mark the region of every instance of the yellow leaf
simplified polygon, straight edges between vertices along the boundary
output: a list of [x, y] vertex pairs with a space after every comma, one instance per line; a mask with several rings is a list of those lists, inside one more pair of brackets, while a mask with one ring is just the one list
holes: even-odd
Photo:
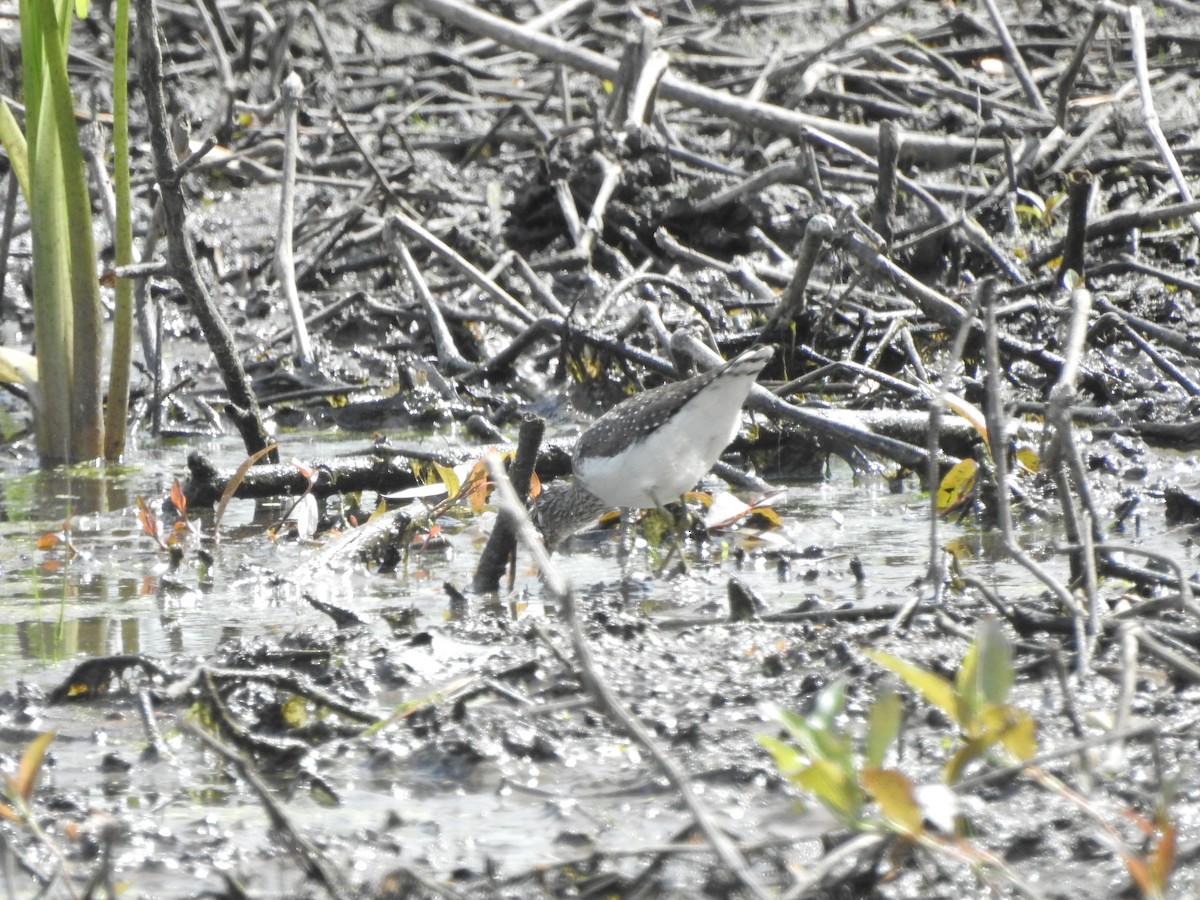
[[306, 725], [308, 721], [308, 707], [306, 699], [298, 695], [291, 695], [281, 706], [281, 716], [290, 728], [300, 728]]
[[910, 837], [918, 837], [923, 831], [923, 817], [915, 796], [913, 784], [906, 776], [896, 770], [867, 767], [861, 774], [862, 786], [878, 805], [885, 819], [901, 833]]
[[38, 774], [43, 763], [45, 751], [56, 734], [52, 731], [41, 734], [30, 743], [22, 755], [17, 774], [11, 779], [10, 783], [14, 791], [20, 795], [27, 803], [31, 798]]
[[388, 504], [386, 499], [380, 497], [374, 510], [369, 516], [367, 521], [372, 521], [377, 519], [388, 511]]
[[458, 495], [460, 487], [460, 480], [453, 468], [434, 462], [432, 465], [442, 483], [445, 485], [448, 496], [453, 497]]
[[1034, 448], [1028, 445], [1019, 445], [1015, 452], [1015, 460], [1020, 467], [1031, 474], [1037, 474], [1040, 469], [1040, 460], [1039, 456]]
[[967, 561], [975, 557], [974, 549], [970, 542], [962, 538], [956, 538], [943, 545], [942, 549], [956, 561], [960, 562]]
[[1166, 896], [1166, 891], [1170, 876], [1175, 864], [1177, 841], [1177, 830], [1173, 823], [1168, 822], [1161, 830], [1161, 835], [1148, 859], [1148, 874], [1150, 882], [1162, 896]]
[[15, 384], [37, 385], [38, 375], [37, 359], [32, 355], [13, 348], [0, 347], [0, 382]]
[[763, 528], [767, 527], [777, 529], [783, 526], [782, 518], [778, 512], [772, 508], [764, 506], [757, 506], [752, 508], [749, 519], [756, 527]]
[[1043, 221], [1043, 212], [1035, 207], [1024, 204], [1017, 204], [1014, 208], [1015, 213], [1022, 222], [1027, 225], [1040, 225]]
[[967, 765], [984, 754], [992, 742], [985, 739], [976, 740], [972, 739], [966, 741], [962, 747], [955, 751], [945, 765], [943, 777], [946, 784], [953, 784], [958, 781]]
[[1011, 719], [1007, 727], [1003, 732], [1000, 741], [1009, 754], [1021, 762], [1025, 762], [1033, 758], [1037, 753], [1036, 724], [1032, 717], [1025, 711], [1009, 707]]
[[957, 508], [967, 501], [973, 492], [978, 465], [970, 458], [961, 460], [951, 468], [943, 478], [938, 488], [936, 506], [939, 513], [944, 513]]

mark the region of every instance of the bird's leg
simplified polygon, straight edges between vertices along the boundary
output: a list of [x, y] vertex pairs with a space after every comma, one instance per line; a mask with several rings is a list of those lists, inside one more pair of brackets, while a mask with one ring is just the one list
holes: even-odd
[[627, 559], [632, 555], [636, 534], [636, 510], [625, 508], [620, 508], [620, 539], [618, 555], [622, 559]]
[[672, 558], [678, 553], [683, 574], [689, 570], [685, 548], [685, 525], [690, 517], [684, 496], [680, 495], [681, 512], [679, 516], [674, 516], [652, 493], [658, 512], [669, 519], [672, 523], [672, 544], [666, 556], [658, 568], [656, 574], [660, 575], [665, 572]]

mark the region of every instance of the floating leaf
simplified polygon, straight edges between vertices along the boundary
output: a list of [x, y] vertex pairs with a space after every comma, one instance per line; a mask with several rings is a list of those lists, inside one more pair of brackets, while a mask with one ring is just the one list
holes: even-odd
[[1015, 449], [1014, 457], [1018, 465], [1027, 472], [1031, 474], [1037, 474], [1040, 469], [1040, 458], [1036, 450], [1031, 446], [1026, 444], [1022, 444]]
[[967, 458], [961, 460], [951, 468], [943, 478], [938, 488], [936, 506], [939, 513], [945, 513], [959, 507], [971, 497], [974, 490], [977, 471], [978, 467], [974, 460]]
[[382, 495], [383, 499], [398, 501], [416, 499], [426, 499], [434, 497], [443, 497], [447, 495], [445, 485], [440, 483], [418, 485]]
[[727, 491], [721, 491], [708, 497], [708, 503], [703, 522], [705, 528], [710, 531], [732, 526], [750, 514], [752, 510], [750, 506]]
[[47, 532], [38, 538], [36, 542], [36, 549], [46, 551], [53, 549], [65, 541], [65, 534], [62, 532]]

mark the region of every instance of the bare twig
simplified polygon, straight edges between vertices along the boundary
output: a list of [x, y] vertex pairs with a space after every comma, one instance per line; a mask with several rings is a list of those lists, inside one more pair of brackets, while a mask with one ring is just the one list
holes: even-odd
[[297, 158], [299, 149], [297, 121], [299, 110], [299, 100], [304, 88], [300, 77], [295, 71], [285, 78], [281, 87], [281, 106], [284, 124], [284, 151], [280, 192], [280, 214], [276, 240], [275, 269], [291, 320], [294, 345], [300, 363], [307, 364], [313, 361], [313, 351], [297, 289], [293, 247], [293, 236], [295, 217], [295, 183]]
[[153, 0], [137, 0], [137, 21], [141, 75], [156, 171], [165, 217], [170, 261], [175, 275], [197, 318], [217, 362], [230, 398], [226, 411], [234, 419], [249, 454], [268, 447], [269, 440], [256, 397], [243, 367], [232, 335], [200, 276], [191, 241], [188, 237], [185, 204], [176, 169], [176, 154], [170, 139], [163, 94], [162, 53], [157, 41], [158, 21]]
[[[725, 117], [746, 127], [759, 128], [794, 137], [805, 137], [805, 129], [820, 129], [869, 153], [876, 153], [878, 145], [877, 129], [801, 113], [768, 104], [751, 102], [737, 96], [703, 87], [667, 74], [660, 82], [658, 96]], [[619, 64], [606, 56], [532, 31], [458, 0], [412, 0], [413, 4], [462, 28], [550, 60], [611, 80], [617, 76]], [[925, 135], [919, 132], [902, 132], [905, 152], [930, 167], [947, 166], [971, 157], [986, 158], [1000, 154], [1004, 148], [1000, 140]]]

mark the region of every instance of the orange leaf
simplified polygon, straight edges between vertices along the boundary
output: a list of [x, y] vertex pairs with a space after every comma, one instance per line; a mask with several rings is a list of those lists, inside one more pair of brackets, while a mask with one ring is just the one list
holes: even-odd
[[187, 505], [187, 501], [178, 477], [176, 477], [173, 482], [170, 493], [170, 501], [181, 517], [186, 516]]
[[1147, 865], [1139, 858], [1131, 853], [1122, 853], [1123, 861], [1131, 877], [1142, 896], [1149, 897], [1154, 895], [1151, 889], [1150, 877]]
[[1165, 896], [1167, 885], [1175, 863], [1177, 830], [1173, 824], [1169, 824], [1162, 828], [1161, 836], [1149, 856], [1148, 863], [1148, 873], [1151, 883], [1160, 894]]
[[40, 537], [36, 542], [36, 547], [40, 550], [51, 550], [64, 540], [64, 535], [60, 532], [48, 532]]
[[462, 493], [467, 497], [469, 505], [473, 512], [480, 513], [485, 509], [489, 483], [485, 460], [481, 458], [472, 467], [461, 489]]
[[142, 497], [138, 495], [136, 499], [137, 517], [143, 533], [153, 538], [160, 546], [165, 547], [161, 526], [157, 516]]

